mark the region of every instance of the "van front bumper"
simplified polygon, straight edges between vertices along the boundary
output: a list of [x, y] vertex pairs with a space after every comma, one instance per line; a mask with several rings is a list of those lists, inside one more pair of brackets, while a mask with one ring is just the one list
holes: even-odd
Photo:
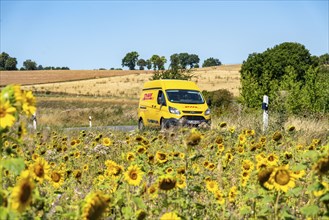
[[165, 120], [165, 124], [167, 128], [175, 126], [186, 126], [197, 127], [204, 124], [211, 126], [211, 119], [206, 119], [202, 116], [195, 116], [191, 117], [187, 116], [183, 116], [183, 117], [179, 119], [176, 118], [162, 119]]

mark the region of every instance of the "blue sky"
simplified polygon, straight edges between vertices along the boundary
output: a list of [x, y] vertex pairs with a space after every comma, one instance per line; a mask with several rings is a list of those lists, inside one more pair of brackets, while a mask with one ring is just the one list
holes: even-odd
[[318, 56], [329, 52], [329, 14], [329, 0], [315, 1], [279, 1], [184, 1], [71, 1], [29, 1], [1, 0], [1, 52], [6, 52], [12, 57], [16, 57], [19, 69], [25, 60], [30, 59], [43, 66], [66, 66], [72, 69], [77, 69], [121, 68], [121, 60], [128, 52], [136, 51], [140, 54], [139, 58], [148, 59], [155, 54], [166, 57], [169, 65], [170, 54], [185, 52], [199, 55], [201, 65], [204, 60], [210, 57], [218, 58], [223, 64], [233, 64], [242, 63], [253, 52], [262, 52], [284, 42], [297, 42], [303, 44], [312, 54]]

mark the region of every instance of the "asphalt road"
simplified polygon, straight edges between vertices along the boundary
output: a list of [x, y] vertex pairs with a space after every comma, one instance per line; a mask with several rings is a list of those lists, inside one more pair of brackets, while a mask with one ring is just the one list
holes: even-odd
[[98, 127], [79, 127], [67, 128], [63, 129], [67, 131], [74, 130], [102, 130], [106, 129], [113, 130], [121, 131], [125, 131], [127, 132], [132, 131], [137, 129], [137, 126], [100, 126]]

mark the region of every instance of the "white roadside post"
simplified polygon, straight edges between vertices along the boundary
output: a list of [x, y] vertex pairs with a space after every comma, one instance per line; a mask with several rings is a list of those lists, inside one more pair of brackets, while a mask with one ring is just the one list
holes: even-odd
[[32, 116], [33, 127], [35, 131], [37, 128], [37, 123], [36, 114], [35, 112]]
[[263, 98], [262, 108], [263, 110], [263, 132], [265, 133], [268, 127], [268, 109], [269, 99], [267, 95], [264, 95]]
[[90, 115], [89, 118], [89, 127], [92, 127], [92, 122], [91, 121], [92, 119]]

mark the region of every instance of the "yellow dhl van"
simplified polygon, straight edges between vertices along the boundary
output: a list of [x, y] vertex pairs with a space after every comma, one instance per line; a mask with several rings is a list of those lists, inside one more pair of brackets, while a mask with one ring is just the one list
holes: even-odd
[[168, 127], [179, 125], [185, 125], [198, 126], [203, 123], [208, 123], [210, 126], [211, 120], [210, 109], [197, 85], [193, 81], [179, 80], [168, 80], [158, 80], [150, 81], [145, 83], [140, 97], [138, 109], [138, 127], [141, 131], [145, 126], [150, 127], [170, 128]]

